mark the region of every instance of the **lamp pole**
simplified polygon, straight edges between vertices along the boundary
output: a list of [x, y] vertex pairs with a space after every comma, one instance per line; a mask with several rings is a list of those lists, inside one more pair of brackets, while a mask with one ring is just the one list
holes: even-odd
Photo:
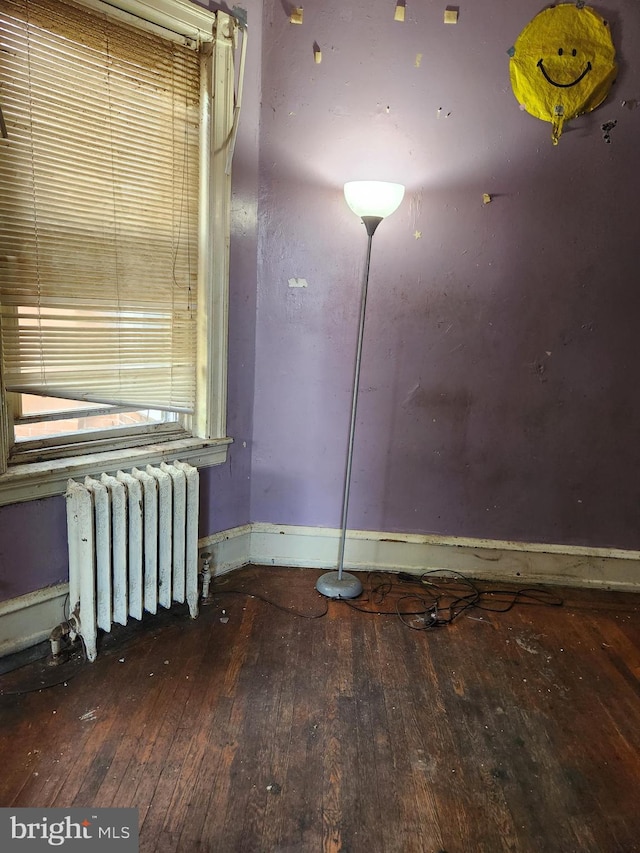
[[[351, 481], [354, 441], [361, 367], [361, 362], [367, 299], [372, 242], [374, 233], [384, 216], [364, 214], [349, 203], [354, 211], [360, 214], [367, 233], [367, 250], [362, 282], [359, 320], [352, 394], [346, 468], [344, 484], [337, 570], [321, 575], [316, 584], [316, 589], [322, 594], [331, 598], [355, 598], [362, 593], [362, 584], [356, 576], [344, 571], [344, 559]], [[387, 213], [393, 212], [400, 202], [404, 193], [403, 186], [396, 204]], [[388, 185], [376, 184], [376, 186], [398, 187], [400, 185]], [[370, 186], [372, 182], [360, 182]]]
[[358, 333], [352, 396], [346, 471], [343, 496], [340, 540], [338, 562], [338, 576], [340, 580], [343, 576], [344, 558], [351, 479], [355, 430], [360, 378], [361, 362], [368, 289], [370, 265], [373, 235], [378, 224], [382, 221], [382, 217], [363, 217], [363, 223], [367, 231], [367, 250], [362, 284]]

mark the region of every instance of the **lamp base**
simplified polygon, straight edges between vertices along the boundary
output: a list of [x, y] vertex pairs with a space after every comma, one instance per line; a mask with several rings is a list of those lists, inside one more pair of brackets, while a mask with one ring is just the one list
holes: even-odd
[[338, 571], [333, 571], [324, 574], [318, 578], [316, 585], [316, 590], [326, 597], [338, 599], [348, 599], [355, 598], [361, 594], [363, 590], [362, 584], [358, 578], [349, 573], [343, 572], [341, 579]]

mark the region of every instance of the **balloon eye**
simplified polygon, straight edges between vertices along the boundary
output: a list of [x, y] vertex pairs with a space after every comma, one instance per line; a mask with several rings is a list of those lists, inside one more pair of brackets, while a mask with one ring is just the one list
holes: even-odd
[[572, 51], [572, 56], [576, 57], [575, 56], [577, 55], [577, 51], [578, 50], [574, 49]]
[[563, 48], [559, 48], [558, 51], [558, 55], [562, 56], [563, 54]]

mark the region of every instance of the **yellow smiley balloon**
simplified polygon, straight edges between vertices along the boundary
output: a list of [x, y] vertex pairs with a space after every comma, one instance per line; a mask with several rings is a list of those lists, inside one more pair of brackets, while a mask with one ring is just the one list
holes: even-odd
[[526, 25], [510, 51], [510, 78], [514, 94], [519, 103], [531, 114], [552, 124], [552, 140], [556, 145], [562, 132], [564, 122], [594, 109], [604, 101], [616, 76], [615, 50], [607, 21], [590, 7], [566, 3], [543, 10]]

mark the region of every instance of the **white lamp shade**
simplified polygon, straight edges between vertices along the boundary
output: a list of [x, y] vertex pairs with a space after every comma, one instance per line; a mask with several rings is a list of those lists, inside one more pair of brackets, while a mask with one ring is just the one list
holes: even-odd
[[352, 181], [344, 184], [344, 192], [347, 203], [353, 212], [360, 217], [367, 216], [385, 218], [394, 212], [399, 206], [404, 196], [405, 188], [402, 184], [376, 181]]

